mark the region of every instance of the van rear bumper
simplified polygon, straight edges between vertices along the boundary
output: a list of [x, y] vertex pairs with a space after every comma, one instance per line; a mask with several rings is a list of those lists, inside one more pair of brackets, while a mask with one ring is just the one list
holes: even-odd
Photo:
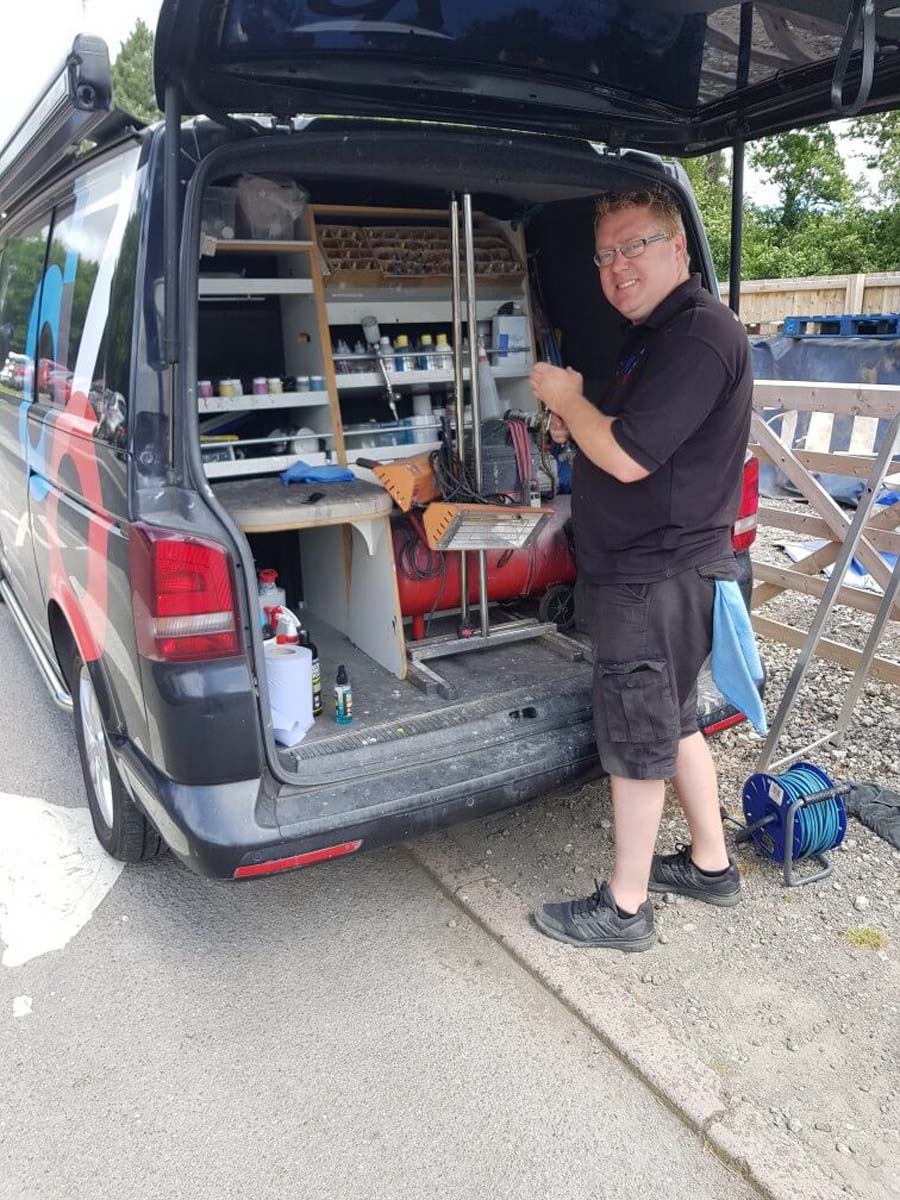
[[[362, 849], [373, 849], [508, 808], [561, 787], [590, 779], [601, 772], [590, 718], [567, 726], [537, 731], [526, 740], [513, 739], [506, 753], [493, 747], [361, 779], [316, 788], [274, 790], [273, 781], [257, 779], [202, 787], [179, 784], [163, 775], [132, 743], [124, 742], [113, 749], [123, 782], [178, 858], [200, 875], [232, 879], [237, 868], [301, 855], [339, 843], [360, 840]], [[348, 806], [347, 789], [357, 792]]]

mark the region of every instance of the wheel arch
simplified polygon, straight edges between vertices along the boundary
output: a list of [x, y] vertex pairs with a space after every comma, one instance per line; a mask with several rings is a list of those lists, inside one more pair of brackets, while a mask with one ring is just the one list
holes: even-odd
[[108, 733], [119, 736], [125, 733], [125, 724], [109, 678], [109, 674], [102, 657], [92, 659], [86, 652], [86, 648], [80, 645], [73, 626], [59, 602], [52, 599], [48, 605], [47, 620], [56, 659], [73, 700], [76, 704], [77, 679], [73, 678], [73, 661], [76, 652], [89, 671], [101, 711]]

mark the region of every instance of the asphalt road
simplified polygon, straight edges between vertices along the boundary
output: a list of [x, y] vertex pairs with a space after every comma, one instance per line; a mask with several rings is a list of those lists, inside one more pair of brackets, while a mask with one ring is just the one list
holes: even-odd
[[[670, 1200], [747, 1200], [752, 1194], [626, 1070], [578, 1020], [450, 902], [402, 848], [243, 886], [198, 880], [171, 858], [121, 871], [90, 917], [82, 911], [63, 946], [0, 968], [0, 1198], [4, 1200], [257, 1197], [476, 1198], [628, 1200], [660, 1195]], [[85, 802], [70, 721], [53, 707], [6, 611], [0, 606], [0, 848], [0, 936], [16, 914], [37, 911], [23, 887], [47, 893], [78, 876], [84, 855], [56, 835], [69, 822], [83, 822]], [[34, 855], [11, 852], [25, 812], [36, 818], [29, 828], [54, 830]]]

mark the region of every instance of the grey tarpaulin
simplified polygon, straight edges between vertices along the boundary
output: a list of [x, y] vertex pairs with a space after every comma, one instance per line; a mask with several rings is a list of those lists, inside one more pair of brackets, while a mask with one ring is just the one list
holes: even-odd
[[885, 841], [900, 849], [900, 794], [874, 783], [851, 783], [845, 802], [848, 813], [856, 817]]
[[[816, 335], [807, 337], [751, 337], [753, 375], [755, 379], [900, 385], [900, 337], [845, 337]], [[783, 414], [775, 410], [765, 410], [762, 415], [774, 432], [792, 448], [829, 452], [848, 451], [859, 454], [876, 453], [890, 423], [886, 418], [855, 417], [845, 414], [811, 413]], [[845, 476], [813, 473], [836, 501], [854, 505], [864, 486], [863, 480]], [[798, 495], [796, 489], [777, 468], [763, 463], [760, 473], [760, 491], [767, 496]], [[888, 469], [889, 475], [900, 469], [900, 457]]]

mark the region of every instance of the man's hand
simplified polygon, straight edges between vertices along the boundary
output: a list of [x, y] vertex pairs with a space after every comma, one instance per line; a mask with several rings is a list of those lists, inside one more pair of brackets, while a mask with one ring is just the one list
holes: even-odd
[[549, 424], [549, 435], [556, 444], [565, 444], [570, 440], [571, 434], [569, 429], [565, 422], [556, 413], [551, 413]]
[[531, 372], [530, 381], [532, 390], [537, 399], [565, 422], [572, 405], [583, 399], [583, 380], [581, 375], [570, 368], [560, 368], [547, 363], [537, 363]]
[[647, 477], [650, 472], [626, 453], [612, 433], [614, 419], [604, 414], [583, 396], [583, 376], [570, 368], [563, 369], [547, 363], [537, 363], [531, 372], [530, 381], [533, 394], [552, 413], [549, 429], [554, 441], [564, 443], [571, 435], [581, 452], [596, 465], [623, 483], [633, 483]]

